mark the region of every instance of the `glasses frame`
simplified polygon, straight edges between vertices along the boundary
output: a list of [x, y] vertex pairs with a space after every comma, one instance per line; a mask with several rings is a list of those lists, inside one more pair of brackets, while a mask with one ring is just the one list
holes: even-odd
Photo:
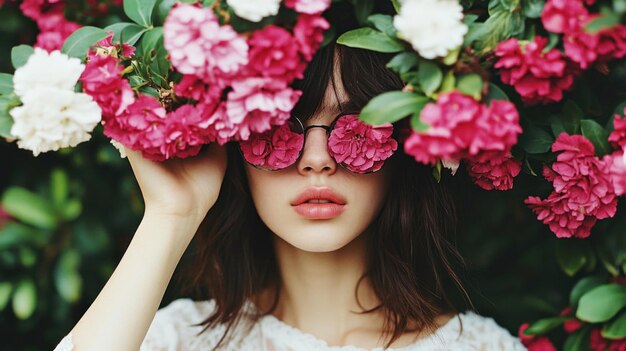
[[[285, 168], [275, 169], [264, 168], [253, 164], [247, 161], [241, 149], [240, 142], [238, 149], [244, 161], [255, 168], [263, 171], [274, 172], [286, 169], [294, 165], [301, 157], [305, 147], [307, 133], [310, 129], [317, 128], [321, 128], [325, 130], [327, 138], [327, 144], [328, 144], [331, 133], [340, 117], [351, 115], [358, 115], [358, 112], [342, 112], [336, 115], [330, 125], [325, 125], [321, 124], [317, 125], [310, 125], [305, 127], [301, 119], [296, 116], [291, 116], [290, 120], [296, 120], [300, 128], [298, 133], [304, 135], [302, 148], [300, 150], [295, 162]], [[370, 171], [361, 173], [351, 171], [342, 161], [341, 163], [337, 162], [335, 158], [331, 156], [331, 157], [336, 163], [349, 172], [353, 174], [358, 174], [358, 175], [374, 173], [380, 171], [382, 168], [376, 171]]]

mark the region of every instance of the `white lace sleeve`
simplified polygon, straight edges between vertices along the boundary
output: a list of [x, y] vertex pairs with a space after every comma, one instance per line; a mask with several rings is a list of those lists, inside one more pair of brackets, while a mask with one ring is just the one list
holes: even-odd
[[[190, 350], [189, 343], [196, 338], [196, 333], [200, 331], [202, 327], [195, 327], [192, 325], [200, 322], [209, 315], [214, 308], [214, 303], [211, 301], [195, 302], [189, 299], [180, 299], [174, 301], [157, 312], [150, 326], [146, 336], [140, 348], [140, 351], [183, 351]], [[53, 351], [73, 351], [72, 333], [65, 336]]]
[[463, 332], [458, 340], [466, 346], [472, 345], [468, 349], [480, 351], [498, 351], [502, 350], [513, 351], [526, 351], [526, 349], [522, 344], [519, 339], [513, 336], [505, 329], [500, 326], [491, 318], [481, 316], [471, 312], [462, 314], [463, 326], [462, 324]]

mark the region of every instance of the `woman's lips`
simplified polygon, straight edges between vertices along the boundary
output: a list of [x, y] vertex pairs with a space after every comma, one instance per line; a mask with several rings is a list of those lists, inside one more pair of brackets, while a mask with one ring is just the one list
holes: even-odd
[[295, 199], [291, 203], [295, 211], [302, 216], [309, 219], [330, 219], [339, 216], [345, 209], [346, 205], [346, 201], [344, 197], [329, 188], [309, 188], [304, 191]]

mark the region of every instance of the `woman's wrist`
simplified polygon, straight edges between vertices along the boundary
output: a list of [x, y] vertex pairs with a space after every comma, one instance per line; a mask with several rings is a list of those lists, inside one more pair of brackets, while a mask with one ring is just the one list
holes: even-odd
[[148, 235], [161, 236], [166, 236], [178, 240], [188, 239], [189, 241], [194, 236], [199, 226], [203, 219], [200, 216], [192, 214], [174, 214], [161, 212], [161, 211], [146, 209], [142, 219], [142, 224], [147, 225], [153, 228], [153, 233]]

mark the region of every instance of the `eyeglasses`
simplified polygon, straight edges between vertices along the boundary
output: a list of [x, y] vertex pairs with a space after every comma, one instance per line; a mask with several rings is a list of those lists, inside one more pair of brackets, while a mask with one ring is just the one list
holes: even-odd
[[358, 114], [346, 113], [337, 116], [329, 126], [323, 125], [312, 125], [305, 127], [299, 118], [293, 117], [284, 124], [263, 133], [252, 134], [248, 140], [239, 142], [241, 153], [246, 162], [261, 170], [274, 171], [283, 169], [292, 165], [301, 157], [304, 147], [306, 133], [313, 128], [321, 128], [326, 131], [329, 154], [337, 163], [352, 172], [360, 174], [375, 172], [381, 169], [385, 160], [392, 156], [397, 149], [399, 143], [392, 137], [393, 131], [393, 125], [389, 123], [377, 126], [370, 125], [358, 119]]

